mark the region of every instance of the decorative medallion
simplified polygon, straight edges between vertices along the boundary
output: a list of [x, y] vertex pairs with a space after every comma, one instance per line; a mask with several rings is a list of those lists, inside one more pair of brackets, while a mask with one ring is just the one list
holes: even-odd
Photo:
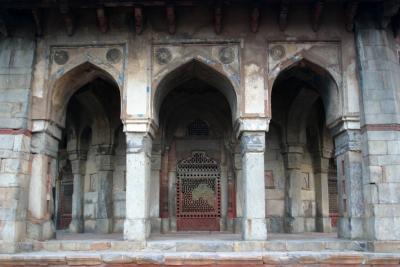
[[59, 65], [63, 65], [69, 60], [69, 56], [67, 51], [61, 50], [57, 50], [59, 51], [55, 51], [53, 58], [55, 63], [56, 62]]
[[230, 64], [234, 61], [235, 57], [235, 52], [233, 48], [229, 47], [224, 47], [220, 49], [219, 53], [219, 57], [220, 61], [224, 64]]
[[273, 47], [270, 50], [270, 55], [274, 60], [278, 60], [284, 57], [285, 55], [285, 50], [283, 46], [281, 45], [277, 45]]
[[166, 48], [158, 48], [155, 53], [156, 61], [157, 59], [158, 64], [163, 65], [168, 63], [172, 58], [171, 52]]
[[122, 54], [120, 50], [116, 48], [111, 48], [113, 49], [109, 49], [106, 54], [106, 58], [109, 62], [114, 64], [119, 62], [121, 60], [122, 56]]

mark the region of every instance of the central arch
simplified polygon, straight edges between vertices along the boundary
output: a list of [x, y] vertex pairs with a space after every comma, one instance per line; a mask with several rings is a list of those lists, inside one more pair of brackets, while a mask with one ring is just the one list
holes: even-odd
[[192, 59], [187, 62], [181, 64], [161, 78], [159, 82], [153, 86], [155, 90], [153, 98], [153, 112], [158, 123], [159, 117], [160, 109], [164, 99], [174, 88], [194, 78], [198, 79], [206, 83], [220, 91], [224, 95], [228, 102], [231, 110], [232, 117], [232, 121], [235, 121], [238, 116], [238, 97], [235, 88], [230, 80], [220, 69], [215, 67], [215, 65], [210, 65], [198, 59]]
[[158, 154], [161, 159], [160, 170], [153, 173], [158, 177], [159, 185], [159, 210], [163, 232], [192, 230], [199, 231], [234, 231], [234, 226], [236, 199], [235, 192], [236, 182], [236, 175], [234, 167], [234, 154], [238, 145], [233, 132], [233, 123], [237, 117], [237, 97], [234, 87], [228, 78], [220, 71], [199, 60], [194, 59], [183, 64], [164, 76], [158, 84], [154, 93], [153, 108], [159, 128], [153, 142], [153, 158]]

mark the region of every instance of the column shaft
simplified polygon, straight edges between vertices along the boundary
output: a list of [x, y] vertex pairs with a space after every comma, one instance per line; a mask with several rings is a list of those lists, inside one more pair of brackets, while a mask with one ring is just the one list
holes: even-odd
[[266, 240], [267, 236], [267, 231], [265, 213], [265, 192], [264, 169], [265, 132], [243, 132], [241, 137], [242, 155], [243, 185], [243, 230], [243, 238], [246, 240]]
[[140, 241], [145, 240], [150, 234], [149, 211], [149, 184], [151, 169], [151, 160], [150, 162], [152, 139], [147, 133], [126, 132], [127, 144], [126, 191], [126, 217], [124, 225], [124, 239]]
[[83, 198], [84, 190], [83, 186], [84, 170], [85, 165], [86, 155], [80, 155], [81, 153], [77, 151], [72, 151], [74, 152], [69, 152], [69, 158], [73, 175], [73, 184], [72, 207], [72, 220], [69, 226], [70, 232], [76, 233], [80, 233], [84, 231], [83, 212]]

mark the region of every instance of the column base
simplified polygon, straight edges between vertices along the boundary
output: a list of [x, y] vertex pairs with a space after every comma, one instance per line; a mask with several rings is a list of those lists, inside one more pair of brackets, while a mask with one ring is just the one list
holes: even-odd
[[83, 220], [79, 219], [72, 219], [72, 220], [69, 226], [69, 231], [72, 233], [82, 233], [84, 231], [84, 227]]
[[17, 242], [22, 240], [25, 238], [25, 234], [27, 226], [26, 222], [24, 221], [10, 220], [0, 220], [0, 226], [1, 224], [0, 231], [0, 240], [4, 242]]
[[105, 233], [103, 234], [109, 233], [113, 230], [112, 229], [113, 224], [112, 219], [96, 219], [95, 232], [98, 233]]
[[154, 218], [150, 218], [151, 230], [152, 233], [161, 233], [161, 218], [152, 217]]
[[291, 218], [286, 217], [285, 220], [285, 229], [287, 233], [301, 233], [305, 232], [305, 218], [303, 217], [289, 217]]
[[148, 219], [126, 219], [124, 223], [124, 238], [125, 240], [138, 241], [145, 241], [149, 235], [150, 233], [150, 223]]
[[362, 218], [355, 218], [341, 217], [338, 222], [338, 227], [337, 225], [338, 233], [338, 237], [342, 238], [351, 239], [360, 239], [365, 238], [365, 234], [363, 225], [364, 221]]
[[332, 232], [331, 219], [330, 217], [317, 217], [316, 220], [316, 228], [317, 232], [321, 232], [326, 233]]
[[26, 226], [27, 228], [27, 237], [35, 240], [42, 241], [52, 239], [55, 237], [55, 227], [53, 221], [49, 220], [48, 220], [41, 222], [37, 223], [31, 222], [27, 222]]
[[164, 233], [168, 233], [170, 230], [170, 222], [169, 218], [161, 218], [161, 232]]
[[244, 218], [243, 221], [243, 229], [242, 235], [244, 240], [254, 241], [259, 240], [266, 240], [267, 238], [267, 230], [266, 219], [264, 218]]

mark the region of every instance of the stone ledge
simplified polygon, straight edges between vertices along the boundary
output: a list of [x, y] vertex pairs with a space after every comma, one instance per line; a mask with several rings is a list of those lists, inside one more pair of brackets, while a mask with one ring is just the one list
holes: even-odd
[[330, 266], [391, 265], [396, 266], [400, 265], [400, 253], [343, 252], [298, 252], [263, 252], [221, 253], [215, 252], [193, 253], [189, 252], [183, 253], [147, 253], [125, 252], [74, 252], [63, 253], [61, 252], [40, 252], [13, 254], [6, 254], [0, 255], [0, 266], [15, 266], [20, 265], [39, 266], [55, 266], [60, 265], [77, 266], [116, 266], [192, 266], [200, 265], [213, 266], [220, 265], [231, 266], [235, 265], [252, 266], [275, 266], [279, 265], [316, 266]]

